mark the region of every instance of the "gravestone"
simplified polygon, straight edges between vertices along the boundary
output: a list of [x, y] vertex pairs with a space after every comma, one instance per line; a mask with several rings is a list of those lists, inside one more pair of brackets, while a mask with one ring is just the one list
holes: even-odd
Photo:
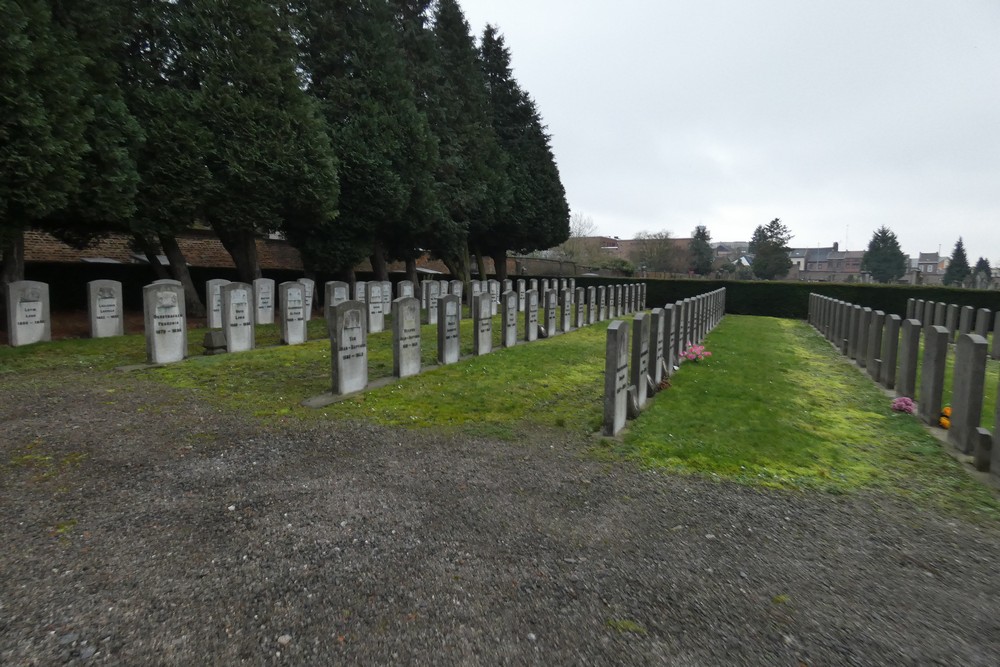
[[649, 359], [650, 335], [650, 317], [644, 313], [637, 313], [634, 317], [633, 322], [631, 378], [631, 383], [635, 390], [637, 408], [641, 409], [647, 404], [648, 394]]
[[502, 305], [501, 312], [503, 329], [501, 339], [502, 347], [506, 348], [515, 346], [517, 342], [517, 330], [518, 300], [516, 291], [508, 290], [502, 296]]
[[663, 351], [664, 371], [668, 378], [673, 372], [673, 367], [676, 361], [674, 356], [675, 344], [673, 338], [675, 329], [676, 309], [675, 304], [666, 304], [663, 309], [664, 330], [663, 335]]
[[401, 298], [413, 298], [415, 295], [413, 281], [405, 280], [399, 282], [397, 286], [398, 296]]
[[861, 316], [861, 305], [853, 305], [849, 312], [849, 320], [847, 336], [848, 338], [848, 357], [853, 360], [857, 358], [858, 340], [858, 332]]
[[250, 284], [239, 282], [230, 282], [222, 287], [222, 329], [226, 344], [227, 351], [231, 353], [251, 350], [255, 347], [254, 310], [254, 301], [252, 288]]
[[992, 314], [990, 310], [986, 308], [981, 308], [977, 310], [975, 326], [975, 334], [985, 339], [989, 335], [991, 324], [991, 316]]
[[513, 282], [509, 279], [504, 279], [502, 282], [501, 294], [505, 293], [509, 291], [513, 291], [514, 287], [513, 286]]
[[936, 325], [944, 326], [946, 321], [946, 315], [947, 305], [943, 302], [935, 302], [934, 323]]
[[559, 309], [557, 301], [557, 294], [555, 290], [547, 290], [544, 295], [543, 312], [543, 321], [542, 326], [544, 330], [543, 337], [551, 337], [556, 335], [556, 329]]
[[887, 390], [895, 388], [901, 318], [897, 315], [891, 314], [886, 317], [884, 334], [882, 339], [881, 366], [881, 374], [879, 381]]
[[586, 313], [585, 320], [586, 324], [591, 325], [595, 324], [598, 316], [597, 303], [597, 289], [593, 286], [588, 286], [585, 290], [584, 302], [586, 307]]
[[919, 320], [914, 318], [903, 321], [901, 328], [901, 335], [899, 351], [899, 367], [896, 385], [896, 395], [908, 397], [912, 399], [916, 398], [916, 381], [918, 366], [919, 340], [921, 331], [921, 324]]
[[438, 303], [439, 313], [437, 336], [438, 363], [443, 364], [456, 363], [460, 357], [460, 321], [461, 301], [457, 295], [448, 295], [440, 298]]
[[329, 322], [329, 312], [332, 307], [349, 300], [350, 287], [348, 283], [341, 281], [330, 281], [325, 284], [325, 293], [326, 301], [324, 307], [324, 318]]
[[488, 354], [492, 351], [492, 294], [484, 293], [476, 297], [476, 302], [473, 311], [473, 325], [474, 329], [473, 346], [473, 354], [478, 356]]
[[88, 305], [88, 310], [91, 338], [100, 338], [124, 335], [122, 296], [122, 285], [119, 281], [109, 280], [94, 280], [87, 283]]
[[331, 341], [332, 389], [333, 394], [341, 395], [363, 390], [368, 384], [368, 361], [365, 304], [352, 300], [337, 305], [330, 310], [330, 321], [328, 325]]
[[525, 306], [525, 295], [527, 290], [526, 281], [523, 279], [518, 279], [517, 282], [518, 306], [518, 312], [524, 312]]
[[916, 319], [921, 322], [921, 325], [923, 325], [923, 320], [925, 309], [925, 300], [921, 299], [916, 299], [915, 303], [914, 308], [915, 313], [912, 319]]
[[987, 361], [987, 342], [984, 337], [974, 334], [965, 334], [958, 337], [953, 368], [953, 387], [951, 399], [952, 411], [948, 433], [948, 442], [967, 455], [973, 453], [976, 443], [976, 429], [980, 426], [985, 385], [985, 376]]
[[43, 282], [25, 280], [8, 283], [6, 290], [6, 308], [8, 341], [10, 346], [15, 347], [51, 340], [49, 285]]
[[905, 319], [910, 319], [914, 317], [915, 309], [915, 304], [916, 300], [913, 298], [908, 298], [906, 302]]
[[664, 339], [665, 331], [664, 310], [661, 308], [653, 308], [650, 315], [650, 334], [649, 349], [651, 354], [649, 374], [653, 381], [654, 385], [658, 386], [664, 378]]
[[586, 325], [586, 312], [587, 306], [585, 300], [583, 288], [577, 288], [575, 292], [575, 296], [574, 300], [576, 317], [575, 322], [575, 327], [579, 329]]
[[960, 311], [959, 327], [958, 331], [960, 335], [971, 333], [973, 324], [973, 320], [975, 312], [971, 306], [963, 306]]
[[603, 322], [608, 318], [607, 295], [607, 291], [604, 285], [597, 286], [597, 307], [598, 311], [597, 316], [597, 321]]
[[365, 281], [356, 281], [354, 287], [354, 300], [355, 300], [361, 303], [366, 303], [367, 293], [367, 285]]
[[160, 281], [143, 288], [145, 335], [147, 362], [154, 364], [164, 364], [183, 360], [187, 353], [187, 340], [186, 317], [184, 288], [179, 281]]
[[525, 332], [525, 341], [530, 342], [535, 341], [538, 337], [538, 311], [539, 307], [537, 290], [532, 289], [525, 292], [525, 308], [524, 312]]
[[933, 317], [936, 306], [934, 301], [927, 300], [924, 304], [924, 310], [922, 322], [924, 327], [933, 326]]
[[868, 354], [869, 331], [872, 315], [872, 309], [868, 307], [863, 307], [861, 311], [858, 334], [858, 350], [856, 362], [861, 368], [866, 368], [868, 359]]
[[572, 293], [567, 289], [563, 289], [559, 295], [559, 305], [560, 309], [559, 326], [560, 331], [564, 333], [570, 331], [572, 327]]
[[274, 324], [275, 298], [275, 280], [268, 278], [258, 278], [253, 281], [253, 290], [255, 302], [254, 315], [254, 320], [255, 324]]
[[[305, 305], [305, 287], [297, 281], [282, 282], [278, 287], [279, 305], [279, 314], [278, 318], [281, 340], [284, 344], [293, 345], [304, 343], [307, 339], [307, 328], [304, 311]], [[330, 314], [335, 306], [331, 304], [326, 311], [327, 321], [329, 321]]]
[[647, 307], [647, 285], [645, 282], [640, 284], [639, 301], [639, 305], [640, 309], [645, 310]]
[[382, 308], [383, 316], [386, 314], [391, 314], [392, 310], [392, 285], [391, 281], [381, 281], [382, 293]]
[[685, 326], [687, 305], [684, 300], [680, 300], [675, 303], [674, 328], [674, 333], [673, 337], [674, 343], [674, 350], [673, 357], [675, 361], [674, 366], [680, 366], [683, 353], [686, 348], [685, 342], [686, 338]]
[[218, 329], [222, 327], [222, 305], [221, 288], [230, 281], [222, 279], [211, 279], [206, 282], [206, 302], [207, 320], [206, 327], [211, 328]]
[[391, 306], [393, 341], [393, 376], [403, 378], [420, 373], [421, 367], [421, 353], [420, 302], [414, 297], [402, 297], [393, 301]]
[[301, 278], [296, 281], [303, 285], [303, 296], [304, 300], [303, 309], [303, 315], [306, 322], [311, 321], [314, 300], [315, 288], [315, 281], [309, 278]]
[[385, 313], [383, 309], [382, 284], [378, 281], [371, 281], [366, 284], [366, 306], [365, 310], [367, 319], [366, 324], [367, 324], [366, 331], [369, 333], [378, 333], [384, 331], [385, 325]]
[[946, 315], [945, 325], [949, 332], [952, 341], [954, 339], [957, 332], [958, 324], [959, 308], [957, 304], [948, 304]]
[[881, 362], [880, 356], [882, 349], [882, 338], [884, 333], [885, 319], [884, 311], [876, 310], [872, 314], [871, 321], [869, 327], [867, 347], [868, 353], [866, 366], [870, 377], [877, 382], [880, 378], [881, 372], [880, 366]]
[[500, 283], [497, 281], [492, 279], [488, 281], [488, 290], [491, 300], [491, 309], [492, 315], [497, 315], [499, 311], [500, 291]]
[[[1000, 359], [1000, 311], [996, 312], [994, 318], [994, 323], [991, 347], [991, 358], [995, 360]], [[1000, 433], [1000, 415], [998, 415], [998, 419], [996, 421], [995, 432]], [[994, 471], [1000, 471], [1000, 468], [994, 468]]]
[[447, 296], [450, 292], [451, 281], [442, 279], [437, 281], [439, 286], [438, 295], [439, 300], [442, 296]]
[[436, 281], [427, 281], [424, 283], [427, 287], [426, 296], [425, 324], [436, 324], [438, 317], [438, 301], [440, 297], [440, 284]]
[[470, 285], [470, 289], [468, 293], [468, 305], [471, 313], [474, 309], [475, 305], [475, 297], [479, 296], [483, 292], [481, 281], [471, 281]]
[[567, 286], [571, 291], [571, 292], [575, 294], [576, 286], [576, 282], [575, 278], [568, 278], [567, 281]]
[[607, 329], [605, 374], [603, 434], [607, 436], [616, 436], [625, 425], [629, 382], [628, 377], [628, 342], [629, 324], [623, 321], [613, 321]]
[[942, 401], [944, 385], [946, 361], [948, 349], [948, 332], [944, 326], [924, 327], [925, 338], [923, 359], [921, 366], [921, 379], [918, 409], [920, 416], [927, 424], [936, 425], [942, 408]]
[[464, 292], [464, 284], [459, 280], [452, 280], [449, 284], [449, 294], [459, 297], [460, 302]]
[[539, 287], [537, 279], [533, 278], [529, 280], [529, 289], [534, 290], [537, 292]]

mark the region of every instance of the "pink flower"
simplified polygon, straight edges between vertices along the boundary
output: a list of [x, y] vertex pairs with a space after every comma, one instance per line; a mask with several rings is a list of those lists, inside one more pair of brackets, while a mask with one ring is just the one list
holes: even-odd
[[916, 406], [912, 399], [904, 396], [905, 397], [899, 397], [893, 400], [891, 406], [892, 410], [910, 414], [914, 413]]

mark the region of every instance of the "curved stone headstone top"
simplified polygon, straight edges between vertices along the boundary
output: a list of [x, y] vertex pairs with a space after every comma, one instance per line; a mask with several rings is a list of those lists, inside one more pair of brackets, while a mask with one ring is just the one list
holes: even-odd
[[275, 298], [275, 280], [268, 278], [259, 278], [254, 280], [253, 285], [253, 289], [255, 300], [255, 307], [254, 318], [256, 324], [274, 324]]
[[147, 359], [149, 363], [158, 364], [171, 363], [183, 360], [187, 352], [187, 336], [185, 298], [182, 284], [178, 281], [161, 281], [143, 287], [144, 318]]
[[415, 297], [414, 287], [412, 281], [406, 280], [400, 281], [397, 285], [398, 297]]
[[366, 303], [367, 329], [369, 333], [377, 333], [384, 331], [384, 313], [383, 288], [382, 283], [377, 281], [367, 282], [366, 289]]
[[88, 282], [87, 286], [88, 302], [88, 310], [91, 338], [97, 338], [119, 336], [124, 334], [124, 325], [122, 301], [122, 285], [119, 281], [102, 279]]
[[340, 395], [360, 391], [366, 388], [368, 381], [368, 360], [365, 304], [353, 299], [330, 308], [330, 319], [328, 323], [331, 343], [332, 393]]
[[421, 340], [420, 307], [419, 300], [412, 297], [402, 297], [393, 301], [391, 307], [393, 339], [393, 370], [394, 376], [402, 378], [420, 373], [421, 367]]
[[231, 281], [223, 279], [211, 279], [206, 282], [206, 298], [207, 324], [208, 328], [213, 328], [218, 329], [222, 327], [222, 303], [221, 288]]
[[309, 278], [300, 278], [296, 281], [303, 285], [304, 289], [304, 316], [306, 322], [311, 321], [313, 307], [315, 287], [315, 281]]
[[255, 345], [254, 311], [255, 307], [253, 289], [250, 284], [239, 282], [232, 282], [222, 287], [222, 328], [226, 343], [227, 351], [232, 353], [253, 350]]
[[437, 336], [438, 352], [438, 361], [442, 364], [448, 364], [458, 362], [460, 355], [460, 339], [461, 299], [456, 295], [449, 295], [438, 299], [439, 313]]
[[7, 285], [6, 291], [8, 342], [13, 347], [51, 340], [51, 332], [49, 290], [49, 285], [41, 281], [14, 281]]
[[278, 287], [279, 303], [278, 323], [282, 342], [289, 345], [297, 345], [305, 342], [307, 338], [307, 327], [304, 310], [305, 304], [305, 287], [297, 281], [282, 282]]

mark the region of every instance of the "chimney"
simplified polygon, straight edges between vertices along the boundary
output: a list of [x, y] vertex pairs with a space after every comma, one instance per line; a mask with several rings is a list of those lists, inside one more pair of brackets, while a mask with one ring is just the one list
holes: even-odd
[[835, 241], [834, 243], [833, 241], [833, 251], [836, 252], [839, 250], [839, 243]]

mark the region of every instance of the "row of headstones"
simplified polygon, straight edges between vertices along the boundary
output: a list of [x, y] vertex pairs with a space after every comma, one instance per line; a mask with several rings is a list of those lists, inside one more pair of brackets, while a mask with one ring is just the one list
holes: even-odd
[[[876, 382], [900, 395], [917, 400], [918, 415], [926, 424], [937, 425], [942, 408], [947, 357], [956, 330], [938, 322], [955, 322], [956, 318], [949, 319], [947, 312], [959, 312], [953, 304], [942, 309], [940, 304], [911, 299], [907, 303], [907, 318], [811, 293], [809, 303], [809, 322], [845, 355], [856, 362]], [[980, 309], [976, 321], [976, 329], [972, 329], [972, 307], [965, 306], [958, 317], [957, 339], [953, 368], [950, 423], [947, 440], [961, 452], [972, 455], [976, 469], [1000, 474], [1000, 428], [993, 434], [980, 426], [984, 396], [991, 314], [988, 309]], [[993, 330], [993, 358], [1000, 357], [997, 340], [1000, 329], [1000, 313], [996, 314]], [[995, 424], [1000, 424], [1000, 391], [998, 393]], [[923, 356], [918, 360], [921, 332], [924, 336]], [[918, 393], [916, 383], [919, 365], [921, 379]], [[936, 316], [943, 311], [945, 319], [939, 320]]]
[[649, 315], [642, 313], [636, 314], [632, 323], [631, 374], [629, 371], [629, 322], [617, 320], [610, 324], [607, 332], [605, 378], [603, 434], [614, 437], [624, 426], [627, 420], [636, 418], [652, 396], [679, 365], [688, 346], [701, 343], [709, 332], [714, 329], [724, 316], [726, 292], [724, 287], [710, 292], [653, 309]]
[[[544, 292], [529, 288], [522, 294], [509, 289], [500, 295], [500, 312], [494, 310], [495, 299], [489, 287], [472, 295], [473, 355], [491, 354], [493, 348], [493, 315], [501, 315], [501, 345], [505, 348], [517, 345], [519, 313], [523, 311], [525, 342], [550, 337], [641, 309], [645, 299], [645, 285], [595, 286], [571, 289], [568, 285], [561, 290], [547, 286]], [[368, 384], [368, 357], [367, 348], [369, 305], [355, 299], [332, 304], [327, 310], [327, 324], [331, 343], [332, 393], [342, 395], [364, 390]], [[421, 302], [417, 298], [404, 296], [393, 300], [391, 308], [392, 324], [393, 376], [406, 377], [421, 373]], [[434, 295], [432, 281], [426, 312], [437, 327], [437, 362], [442, 365], [456, 363], [460, 359], [461, 294]]]

